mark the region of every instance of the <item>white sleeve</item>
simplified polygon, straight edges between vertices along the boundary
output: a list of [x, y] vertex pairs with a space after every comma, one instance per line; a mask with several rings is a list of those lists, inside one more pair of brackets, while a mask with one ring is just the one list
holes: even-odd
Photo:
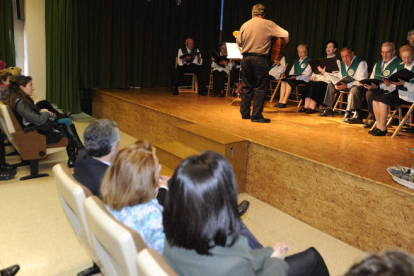
[[370, 76], [371, 79], [374, 79], [375, 77], [375, 73], [377, 64], [375, 64], [373, 68], [372, 72]]
[[414, 92], [414, 83], [406, 82], [405, 81], [404, 88], [405, 86], [408, 90], [408, 92]]
[[[200, 67], [203, 63], [202, 55], [200, 53], [200, 59], [201, 59], [200, 63], [197, 63], [196, 58], [194, 58], [193, 62], [191, 62], [197, 65], [200, 65]], [[196, 52], [199, 52], [199, 50], [197, 47]]]
[[179, 58], [183, 55], [181, 48], [178, 50], [177, 61], [178, 59], [178, 66], [182, 66], [183, 64], [182, 59]]

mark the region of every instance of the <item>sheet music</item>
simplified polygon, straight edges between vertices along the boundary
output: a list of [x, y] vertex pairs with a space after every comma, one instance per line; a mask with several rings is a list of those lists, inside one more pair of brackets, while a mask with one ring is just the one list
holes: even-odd
[[240, 51], [242, 49], [235, 43], [226, 43], [227, 51], [227, 58], [230, 59], [242, 59], [243, 57]]

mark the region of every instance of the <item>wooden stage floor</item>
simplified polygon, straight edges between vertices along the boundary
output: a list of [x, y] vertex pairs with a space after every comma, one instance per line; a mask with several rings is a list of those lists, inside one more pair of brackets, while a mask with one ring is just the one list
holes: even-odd
[[171, 89], [161, 88], [145, 88], [141, 89], [121, 90], [110, 89], [112, 90], [98, 89], [100, 91], [125, 100], [170, 114], [177, 117], [219, 129], [223, 131], [237, 135], [253, 142], [339, 169], [343, 171], [379, 182], [412, 194], [413, 191], [394, 182], [385, 169], [391, 165], [398, 164], [405, 166], [411, 166], [407, 148], [414, 147], [414, 134], [404, 133], [399, 134], [395, 139], [391, 139], [390, 133], [385, 137], [377, 137], [367, 134], [368, 130], [359, 125], [350, 125], [341, 122], [342, 116], [338, 115], [332, 118], [321, 118], [316, 114], [308, 115], [296, 112], [296, 106], [290, 105], [285, 109], [275, 109], [267, 100], [264, 110], [264, 116], [272, 120], [270, 124], [253, 123], [249, 120], [242, 120], [239, 111], [239, 104], [228, 105], [234, 98], [205, 97], [192, 94], [181, 94], [177, 96], [172, 96]]

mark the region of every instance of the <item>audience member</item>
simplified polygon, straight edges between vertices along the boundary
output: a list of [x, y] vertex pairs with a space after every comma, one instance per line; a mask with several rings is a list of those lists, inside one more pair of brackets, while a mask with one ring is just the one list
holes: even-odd
[[[233, 66], [233, 62], [232, 62], [227, 59], [223, 59], [217, 62], [216, 61], [214, 57], [212, 57], [211, 60], [212, 61], [211, 66], [213, 70], [212, 75], [213, 73], [213, 90], [210, 95], [213, 97], [217, 95], [220, 97], [224, 97], [225, 95], [224, 89], [224, 85], [226, 81], [226, 77], [228, 77]], [[227, 44], [223, 43], [220, 48], [220, 52], [219, 55], [223, 57], [227, 57], [227, 52], [226, 45]]]
[[[392, 93], [385, 93], [381, 95], [375, 96], [372, 103], [373, 107], [374, 114], [377, 121], [376, 127], [367, 133], [377, 136], [385, 136], [387, 133], [387, 126], [386, 126], [388, 114], [388, 106], [399, 106], [403, 104], [411, 105], [414, 101], [414, 79], [410, 82], [405, 82], [399, 79], [399, 82], [389, 84], [387, 87], [387, 91], [392, 91]], [[400, 56], [403, 61], [404, 67], [400, 65], [399, 70], [404, 69], [404, 68], [413, 72], [414, 72], [414, 52], [413, 48], [408, 45], [400, 47]]]
[[[102, 199], [110, 213], [118, 220], [132, 229], [138, 232], [148, 247], [152, 248], [160, 254], [163, 252], [165, 236], [162, 224], [162, 212], [163, 208], [158, 202], [156, 198], [158, 191], [158, 187], [161, 167], [149, 143], [140, 141], [122, 149], [118, 152], [103, 179], [101, 189]], [[167, 186], [168, 178], [165, 178], [162, 185]]]
[[170, 195], [167, 199], [163, 214], [163, 223], [166, 240], [163, 255], [168, 264], [180, 275], [316, 275], [321, 276], [329, 274], [323, 259], [315, 249], [311, 248], [303, 252], [285, 258], [289, 248], [286, 244], [278, 243], [273, 248], [269, 247], [252, 250], [249, 246], [246, 237], [241, 234], [242, 221], [237, 212], [237, 188], [235, 176], [232, 166], [222, 155], [208, 150], [201, 155], [189, 157], [180, 163], [169, 183]]
[[[305, 101], [304, 106], [297, 111], [302, 112], [307, 114], [311, 114], [316, 113], [316, 106], [322, 104], [324, 100], [327, 88], [327, 84], [331, 82], [325, 72], [325, 68], [318, 67], [320, 74], [312, 73], [310, 80], [306, 85], [302, 93], [302, 97]], [[336, 52], [338, 48], [338, 44], [335, 40], [331, 40], [327, 42], [326, 50], [327, 58], [336, 58]], [[338, 69], [340, 66], [340, 62], [337, 58]]]
[[307, 57], [308, 51], [308, 47], [304, 44], [300, 44], [297, 48], [299, 58], [295, 60], [287, 78], [282, 81], [280, 91], [280, 96], [279, 103], [273, 106], [279, 108], [286, 108], [286, 104], [290, 94], [292, 90], [299, 84], [307, 84], [311, 76], [312, 72], [310, 65], [308, 63], [309, 58]]
[[178, 95], [179, 91], [178, 88], [181, 82], [182, 77], [183, 73], [195, 73], [197, 77], [198, 87], [198, 94], [204, 96], [205, 96], [206, 80], [206, 73], [203, 64], [203, 60], [200, 53], [199, 49], [194, 47], [194, 40], [191, 38], [187, 38], [185, 41], [185, 46], [179, 49], [177, 59], [178, 64], [174, 72], [174, 88], [173, 95]]
[[[68, 163], [68, 167], [73, 167], [75, 163], [77, 154], [84, 147], [78, 135], [75, 126], [69, 118], [57, 119], [55, 114], [45, 109], [39, 109], [35, 106], [34, 102], [30, 97], [35, 89], [33, 85], [32, 78], [29, 76], [19, 76], [10, 80], [9, 91], [9, 95], [6, 101], [14, 113], [17, 119], [23, 128], [35, 125], [37, 126], [46, 125], [54, 125], [57, 121], [57, 127], [62, 130], [63, 130], [68, 139], [67, 152], [69, 158]], [[59, 141], [62, 136], [57, 129], [52, 126], [51, 130], [44, 133], [46, 136], [46, 143], [55, 143]]]
[[0, 100], [4, 103], [8, 95], [8, 88], [12, 75], [8, 70], [0, 70]]
[[344, 276], [414, 276], [414, 261], [413, 257], [408, 254], [401, 251], [394, 250], [390, 250], [384, 252], [380, 254], [371, 254], [366, 257], [360, 262], [352, 266], [348, 272]]
[[[353, 50], [349, 47], [344, 47], [341, 51], [341, 66], [339, 67], [340, 71], [336, 76], [341, 79], [349, 75], [350, 76], [357, 80], [362, 80], [368, 78], [367, 63], [363, 59], [355, 55]], [[324, 117], [334, 117], [333, 106], [334, 108], [335, 93], [342, 91], [348, 92], [353, 95], [364, 95], [366, 90], [362, 85], [357, 85], [356, 80], [347, 84], [342, 82], [336, 84], [330, 83], [328, 84], [326, 93], [323, 104], [326, 108], [324, 112], [318, 115]], [[356, 104], [356, 102], [348, 98], [348, 101], [345, 114], [342, 120], [343, 122], [347, 122], [352, 119], [352, 110], [362, 108], [361, 106]]]
[[0, 61], [0, 70], [2, 70], [6, 68], [6, 63], [1, 60]]

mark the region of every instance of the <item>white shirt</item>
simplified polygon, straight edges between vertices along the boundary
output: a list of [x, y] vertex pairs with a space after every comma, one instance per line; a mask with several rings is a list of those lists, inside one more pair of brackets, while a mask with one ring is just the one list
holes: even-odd
[[[178, 66], [183, 66], [185, 64], [191, 64], [189, 63], [183, 63], [182, 59], [179, 58], [183, 55], [181, 48], [178, 50], [178, 54], [177, 58], [178, 62]], [[197, 58], [194, 58], [193, 62], [191, 63], [198, 65], [202, 65], [203, 61], [202, 56], [201, 58], [201, 53], [200, 55], [200, 59], [201, 59], [200, 63], [197, 62]], [[196, 48], [196, 52], [199, 52], [198, 48], [197, 50]], [[190, 52], [190, 51], [187, 47], [187, 51]], [[194, 52], [194, 49], [193, 50]]]
[[[405, 86], [408, 90], [409, 91], [398, 90], [399, 94], [399, 97], [404, 100], [410, 102], [414, 102], [414, 83], [406, 82], [405, 81], [404, 88]], [[408, 70], [411, 70], [414, 65], [414, 60], [409, 66], [405, 65], [404, 68]]]
[[282, 74], [286, 71], [286, 66], [285, 57], [283, 56], [281, 60], [279, 65], [275, 65], [274, 63], [274, 67], [269, 71], [269, 75], [273, 76], [275, 79], [279, 79]]
[[[384, 83], [381, 83], [379, 86], [380, 89], [384, 90], [388, 90], [390, 92], [394, 91], [396, 89], [395, 86], [396, 85], [391, 84], [387, 87]], [[383, 68], [386, 68], [393, 60], [397, 58], [395, 55], [390, 61], [382, 64], [379, 64], [379, 66], [383, 66]], [[378, 63], [376, 63], [373, 68], [373, 70], [370, 77], [372, 79], [376, 78], [375, 77], [376, 65], [377, 67]], [[395, 70], [389, 75], [395, 74], [393, 73], [397, 72], [397, 68], [395, 68]]]
[[[223, 67], [219, 65], [214, 61], [212, 61], [211, 66], [213, 69], [213, 71], [225, 71], [228, 76], [229, 74], [231, 69], [233, 68], [234, 64], [233, 62], [229, 61], [227, 66], [225, 67]], [[220, 52], [220, 56], [224, 56], [221, 54]]]

